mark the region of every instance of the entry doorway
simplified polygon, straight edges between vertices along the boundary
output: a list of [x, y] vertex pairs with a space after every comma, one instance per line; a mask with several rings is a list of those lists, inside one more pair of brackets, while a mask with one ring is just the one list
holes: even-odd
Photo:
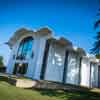
[[26, 63], [19, 64], [21, 63], [15, 63], [14, 70], [13, 69], [13, 74], [19, 74], [23, 75], [26, 74], [28, 66], [28, 64]]

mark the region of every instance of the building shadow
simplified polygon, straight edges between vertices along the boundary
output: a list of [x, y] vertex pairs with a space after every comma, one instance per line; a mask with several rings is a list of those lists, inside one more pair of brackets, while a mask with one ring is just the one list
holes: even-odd
[[70, 91], [56, 90], [49, 90], [43, 89], [45, 90], [38, 90], [40, 89], [36, 90], [36, 91], [40, 92], [41, 95], [46, 96], [60, 98], [60, 100], [100, 100], [100, 94], [98, 93], [88, 92], [90, 91], [86, 92], [80, 92]]

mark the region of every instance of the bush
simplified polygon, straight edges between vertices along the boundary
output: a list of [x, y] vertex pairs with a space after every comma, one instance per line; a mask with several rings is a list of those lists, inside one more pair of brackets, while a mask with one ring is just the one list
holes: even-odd
[[6, 67], [0, 67], [0, 72], [4, 73], [5, 71], [6, 73]]

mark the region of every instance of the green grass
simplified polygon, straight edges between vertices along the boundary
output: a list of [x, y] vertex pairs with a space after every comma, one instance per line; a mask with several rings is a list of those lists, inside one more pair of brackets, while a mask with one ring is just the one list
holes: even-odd
[[60, 91], [48, 90], [36, 90], [24, 89], [18, 88], [7, 83], [8, 82], [0, 81], [0, 100], [100, 100], [100, 94], [89, 92], [82, 93], [78, 92], [70, 92], [66, 91], [66, 92], [59, 90]]

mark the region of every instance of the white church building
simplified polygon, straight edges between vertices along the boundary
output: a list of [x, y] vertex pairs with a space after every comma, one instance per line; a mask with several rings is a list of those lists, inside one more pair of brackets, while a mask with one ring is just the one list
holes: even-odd
[[55, 38], [51, 30], [47, 28], [42, 28], [36, 31], [28, 30], [23, 28], [18, 30], [17, 30], [8, 42], [8, 44], [12, 51], [10, 57], [7, 68], [7, 73], [12, 74], [19, 74], [23, 76], [31, 78], [35, 80], [45, 80], [58, 82], [66, 84], [72, 84], [84, 86], [89, 87], [100, 87], [100, 73], [99, 60], [95, 58], [95, 56], [88, 54], [81, 48], [75, 47], [73, 45], [70, 41], [62, 37], [60, 38]]

